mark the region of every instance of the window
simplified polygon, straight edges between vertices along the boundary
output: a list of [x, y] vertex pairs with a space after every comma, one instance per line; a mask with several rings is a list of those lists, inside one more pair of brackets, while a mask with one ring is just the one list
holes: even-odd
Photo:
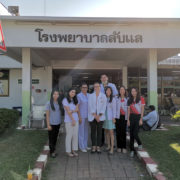
[[7, 96], [9, 96], [9, 70], [0, 70], [0, 97]]

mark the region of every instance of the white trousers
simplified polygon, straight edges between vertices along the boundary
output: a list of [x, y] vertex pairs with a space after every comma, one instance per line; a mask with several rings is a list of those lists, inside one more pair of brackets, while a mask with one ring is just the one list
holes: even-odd
[[66, 148], [66, 152], [69, 153], [73, 151], [71, 150], [77, 151], [78, 149], [78, 134], [79, 122], [76, 122], [76, 125], [74, 126], [73, 127], [71, 122], [67, 122], [66, 124], [65, 122], [66, 136], [65, 144]]
[[86, 118], [82, 119], [81, 125], [80, 123], [79, 125], [79, 148], [82, 150], [87, 148], [88, 138], [88, 129], [89, 123], [87, 118]]

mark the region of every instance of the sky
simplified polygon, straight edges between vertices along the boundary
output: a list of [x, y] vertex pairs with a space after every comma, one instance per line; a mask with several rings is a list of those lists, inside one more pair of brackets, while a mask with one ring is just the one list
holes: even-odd
[[19, 6], [19, 11], [21, 16], [52, 16], [73, 17], [153, 17], [153, 18], [157, 17], [180, 18], [180, 0], [0, 0], [1, 3], [7, 7], [10, 6]]

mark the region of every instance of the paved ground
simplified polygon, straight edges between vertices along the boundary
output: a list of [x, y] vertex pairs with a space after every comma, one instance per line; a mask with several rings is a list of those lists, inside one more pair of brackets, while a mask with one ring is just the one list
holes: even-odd
[[90, 152], [86, 153], [79, 152], [79, 157], [75, 158], [70, 158], [66, 156], [65, 151], [65, 147], [64, 143], [65, 135], [62, 133], [58, 141], [57, 147], [58, 157], [55, 159], [50, 159], [47, 166], [45, 171], [43, 174], [43, 180], [95, 180], [93, 179], [100, 180], [135, 180], [144, 179], [148, 180], [151, 179], [147, 173], [144, 166], [142, 166], [140, 161], [137, 158], [131, 159], [128, 154], [116, 153], [112, 156], [109, 156], [106, 152], [102, 152], [100, 155], [96, 154], [91, 154]]

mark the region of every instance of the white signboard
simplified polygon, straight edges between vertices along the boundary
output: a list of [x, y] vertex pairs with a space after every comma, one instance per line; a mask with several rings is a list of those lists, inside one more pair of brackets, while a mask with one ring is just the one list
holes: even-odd
[[180, 48], [180, 24], [170, 25], [168, 26], [160, 24], [134, 24], [125, 26], [125, 25], [88, 25], [62, 25], [60, 24], [54, 25], [50, 23], [42, 23], [44, 24], [34, 23], [30, 24], [25, 22], [17, 23], [12, 22], [8, 21], [9, 22], [3, 22], [4, 32], [6, 39], [6, 47], [39, 47], [70, 48]]

